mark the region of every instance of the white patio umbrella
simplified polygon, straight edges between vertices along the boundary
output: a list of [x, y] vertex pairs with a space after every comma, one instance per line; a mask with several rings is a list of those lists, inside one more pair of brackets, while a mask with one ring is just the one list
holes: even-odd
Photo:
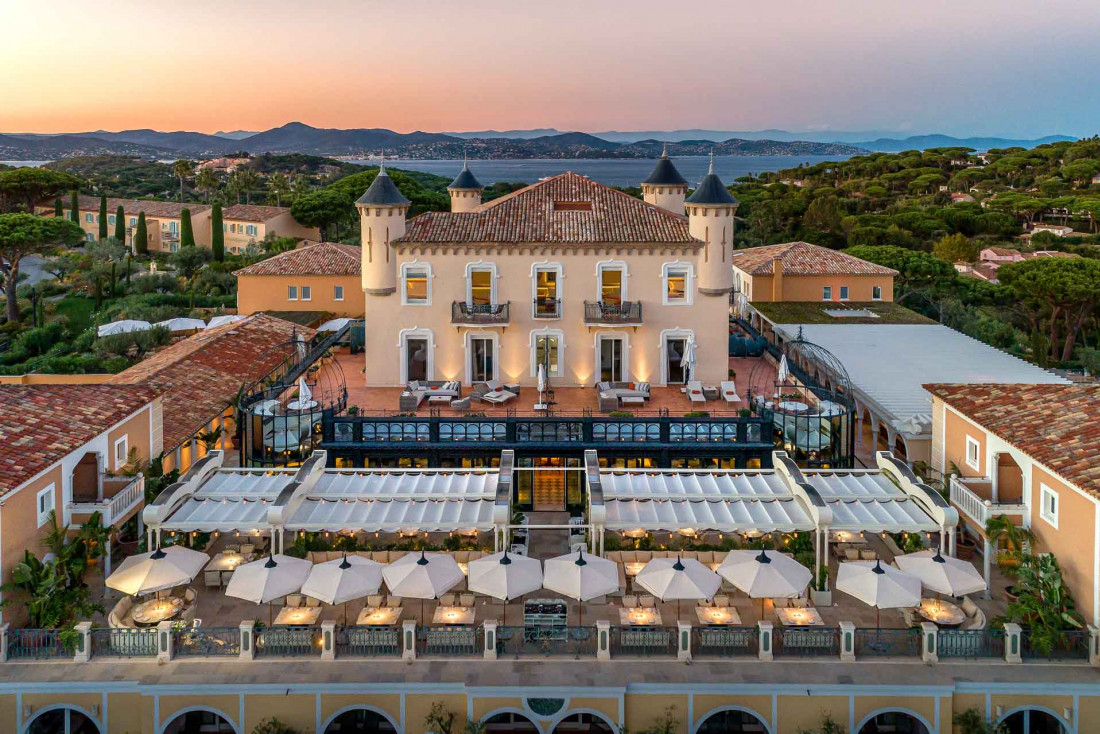
[[542, 563], [536, 559], [525, 556], [510, 555], [506, 549], [503, 553], [499, 553], [477, 559], [468, 563], [468, 587], [470, 591], [501, 599], [504, 603], [504, 627], [506, 624], [507, 602], [540, 589], [543, 581]]
[[422, 551], [419, 557], [412, 552], [387, 565], [383, 570], [383, 576], [390, 593], [396, 596], [421, 599], [421, 620], [423, 623], [423, 600], [428, 599], [435, 600], [458, 584], [465, 578], [460, 568], [451, 555], [436, 553], [427, 553]]
[[581, 548], [575, 555], [571, 553], [549, 559], [544, 562], [543, 587], [582, 602], [580, 609], [580, 620], [583, 625], [583, 602], [598, 597], [613, 593], [618, 590], [618, 571], [617, 564], [605, 558], [591, 555]]
[[680, 615], [679, 602], [684, 599], [692, 600], [711, 599], [721, 587], [721, 577], [696, 559], [668, 558], [652, 558], [636, 576], [635, 582], [664, 602], [673, 600], [677, 601], [677, 619]]
[[180, 317], [176, 317], [155, 323], [155, 326], [165, 328], [171, 332], [179, 332], [206, 329], [206, 322], [200, 319]]
[[689, 336], [686, 342], [684, 352], [681, 359], [681, 368], [685, 371], [686, 381], [690, 381], [694, 380], [694, 376], [696, 363], [696, 346], [694, 336]]
[[347, 602], [377, 593], [382, 583], [383, 564], [360, 556], [349, 557], [345, 554], [343, 558], [313, 565], [301, 589], [301, 593], [329, 604], [345, 604], [345, 625], [347, 617], [346, 606]]
[[544, 405], [543, 393], [545, 392], [547, 387], [546, 382], [546, 372], [545, 365], [539, 364], [537, 368], [537, 389], [539, 393], [539, 403]]
[[894, 560], [902, 571], [918, 578], [924, 587], [939, 594], [944, 594], [957, 597], [986, 590], [987, 585], [983, 577], [971, 563], [954, 557], [943, 557], [938, 549], [921, 551], [898, 556]]
[[785, 383], [789, 377], [789, 367], [786, 355], [784, 353], [781, 357], [778, 369], [776, 381], [780, 383]]
[[[280, 554], [275, 554], [238, 566], [235, 570], [225, 590], [227, 596], [243, 599], [258, 604], [269, 604], [273, 600], [299, 591], [307, 578], [313, 564], [306, 560]], [[269, 624], [271, 612], [269, 605]]]
[[121, 320], [101, 325], [97, 330], [97, 336], [101, 337], [132, 332], [148, 330], [152, 328], [151, 322], [140, 320]]
[[764, 598], [790, 598], [800, 596], [812, 579], [811, 571], [791, 557], [773, 550], [740, 550], [729, 552], [717, 570], [719, 575], [751, 597], [761, 599], [761, 613], [763, 617]]
[[338, 318], [327, 321], [317, 328], [317, 332], [335, 332], [340, 330], [352, 320], [349, 318]]
[[169, 546], [152, 552], [139, 554], [126, 558], [117, 570], [108, 577], [105, 582], [106, 586], [129, 595], [144, 595], [191, 582], [211, 559], [204, 553], [179, 546]]
[[876, 608], [876, 627], [879, 627], [879, 611], [883, 608], [917, 607], [921, 602], [921, 583], [919, 578], [903, 572], [891, 566], [883, 566], [880, 561], [870, 562], [849, 561], [841, 564], [837, 576], [836, 589], [852, 595], [861, 601]]
[[211, 318], [210, 322], [206, 324], [206, 329], [210, 329], [241, 320], [247, 317], [240, 315], [234, 315], [230, 314], [226, 315], [216, 316]]

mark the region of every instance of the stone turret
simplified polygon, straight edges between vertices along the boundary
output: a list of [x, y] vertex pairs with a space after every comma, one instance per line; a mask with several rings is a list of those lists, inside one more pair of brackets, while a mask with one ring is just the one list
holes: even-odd
[[685, 202], [691, 234], [706, 243], [698, 260], [698, 292], [703, 295], [721, 295], [729, 293], [733, 288], [732, 257], [734, 238], [735, 215], [739, 203], [729, 192], [714, 171], [714, 162], [712, 153], [709, 171], [689, 198]]
[[484, 188], [469, 169], [468, 164], [465, 160], [461, 171], [451, 184], [447, 187], [451, 202], [451, 211], [457, 213], [471, 212], [482, 203], [482, 193]]
[[650, 176], [641, 182], [644, 201], [678, 215], [683, 215], [684, 211], [685, 198], [688, 190], [688, 183], [679, 172], [669, 158], [665, 144], [662, 154]]
[[406, 226], [406, 216], [411, 202], [400, 192], [386, 171], [383, 159], [379, 172], [368, 189], [356, 202], [361, 221], [362, 269], [362, 286], [367, 295], [388, 295], [396, 292], [397, 280], [396, 256], [391, 251], [390, 242], [404, 235]]

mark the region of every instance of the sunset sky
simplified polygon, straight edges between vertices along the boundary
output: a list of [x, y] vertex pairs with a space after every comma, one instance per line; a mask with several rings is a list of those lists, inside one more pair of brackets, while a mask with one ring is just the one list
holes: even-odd
[[1031, 136], [1058, 133], [1084, 136], [1100, 132], [1099, 6], [1095, 0], [788, 0], [782, 3], [697, 0], [693, 2], [480, 0], [268, 0], [262, 3], [227, 0], [0, 1], [0, 132], [68, 132], [149, 127], [164, 130], [261, 130], [295, 120], [322, 127], [372, 127], [432, 131], [553, 127], [565, 130], [713, 129], [866, 130]]

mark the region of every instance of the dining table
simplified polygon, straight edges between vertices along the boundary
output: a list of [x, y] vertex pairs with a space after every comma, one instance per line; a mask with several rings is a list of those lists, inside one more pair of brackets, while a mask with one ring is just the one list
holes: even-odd
[[646, 565], [646, 562], [627, 562], [623, 564], [626, 576], [631, 577], [635, 577], [643, 570]]
[[966, 614], [959, 605], [933, 598], [923, 598], [917, 610], [918, 614], [925, 619], [943, 627], [956, 627], [964, 623], [966, 619]]
[[652, 607], [645, 607], [627, 608], [619, 607], [620, 624], [624, 626], [662, 626], [662, 621], [660, 611]]
[[364, 607], [359, 614], [356, 620], [356, 626], [396, 626], [400, 621], [402, 610], [400, 607]]
[[321, 611], [321, 607], [283, 607], [273, 622], [273, 626], [312, 626], [316, 624], [319, 618]]
[[433, 613], [433, 624], [444, 625], [470, 625], [474, 624], [475, 616], [475, 611], [473, 607], [450, 606], [438, 606]]
[[742, 621], [738, 612], [735, 608], [729, 607], [696, 606], [696, 615], [700, 624], [711, 626], [734, 625], [741, 625]]
[[780, 623], [784, 626], [792, 627], [807, 626], [823, 626], [824, 622], [818, 611], [812, 607], [806, 607], [802, 608], [780, 608], [775, 610], [776, 615]]
[[218, 574], [219, 585], [223, 586], [227, 585], [233, 573], [238, 566], [252, 560], [252, 554], [246, 555], [236, 552], [224, 551], [215, 555], [204, 567], [204, 571]]
[[184, 599], [172, 596], [167, 598], [149, 600], [136, 605], [132, 608], [131, 617], [136, 626], [154, 626], [163, 621], [170, 620], [179, 614], [184, 609]]

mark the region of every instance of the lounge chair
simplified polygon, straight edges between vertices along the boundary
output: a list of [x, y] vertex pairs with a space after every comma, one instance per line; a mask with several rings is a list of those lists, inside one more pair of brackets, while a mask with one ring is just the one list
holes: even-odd
[[706, 403], [706, 398], [703, 391], [703, 387], [701, 381], [689, 381], [686, 385], [686, 393], [689, 399], [693, 404], [697, 403], [704, 404]]
[[719, 384], [721, 398], [726, 402], [727, 406], [736, 403], [740, 403], [741, 401], [740, 397], [736, 394], [735, 383], [731, 380], [726, 381], [721, 381]]

